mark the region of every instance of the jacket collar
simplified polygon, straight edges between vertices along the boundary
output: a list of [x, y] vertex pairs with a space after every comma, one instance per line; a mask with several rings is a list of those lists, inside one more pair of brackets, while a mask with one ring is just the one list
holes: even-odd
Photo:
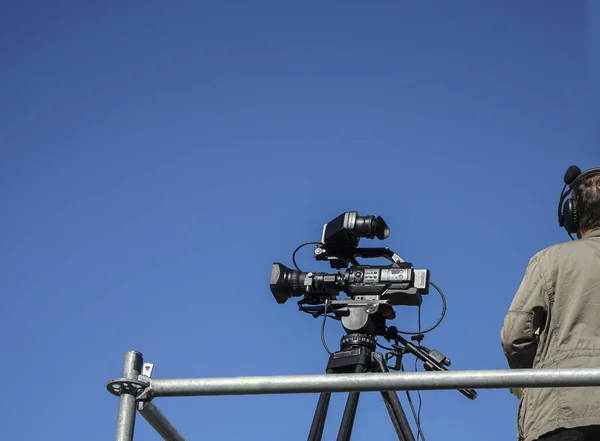
[[583, 238], [598, 237], [600, 237], [600, 229], [597, 229], [589, 231], [587, 233], [583, 235]]

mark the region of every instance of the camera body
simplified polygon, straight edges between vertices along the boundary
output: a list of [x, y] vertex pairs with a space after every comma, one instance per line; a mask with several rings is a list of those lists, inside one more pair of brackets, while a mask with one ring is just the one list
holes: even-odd
[[284, 303], [290, 298], [304, 295], [307, 303], [313, 304], [335, 299], [339, 292], [345, 292], [349, 297], [354, 298], [358, 296], [378, 296], [388, 304], [417, 306], [421, 305], [421, 295], [429, 293], [429, 270], [416, 270], [408, 261], [384, 266], [355, 265], [347, 269], [345, 273], [332, 274], [321, 272], [304, 272], [290, 269], [280, 263], [273, 263], [272, 268], [270, 286], [272, 292], [278, 303]]
[[[336, 299], [339, 292], [344, 292], [352, 299], [362, 301], [366, 295], [372, 303], [378, 304], [418, 306], [422, 303], [421, 295], [429, 293], [430, 273], [428, 269], [415, 269], [411, 263], [407, 262], [387, 248], [357, 248], [360, 237], [386, 239], [391, 232], [382, 217], [368, 216], [359, 216], [357, 212], [346, 212], [324, 225], [321, 242], [315, 246], [314, 258], [319, 261], [328, 260], [332, 268], [340, 269], [350, 267], [343, 273], [305, 272], [290, 269], [278, 262], [272, 265], [270, 288], [277, 302], [284, 303], [291, 297], [304, 296], [304, 303], [317, 304]], [[363, 265], [357, 262], [356, 257], [371, 258], [383, 257], [391, 261], [390, 265], [377, 266]]]
[[421, 304], [421, 295], [429, 293], [429, 270], [414, 269], [413, 265], [407, 262], [402, 262], [384, 266], [377, 266], [359, 265], [350, 267], [345, 274], [347, 279], [344, 291], [351, 297], [380, 295], [382, 299], [388, 300], [388, 304], [395, 305], [406, 305], [417, 306]]

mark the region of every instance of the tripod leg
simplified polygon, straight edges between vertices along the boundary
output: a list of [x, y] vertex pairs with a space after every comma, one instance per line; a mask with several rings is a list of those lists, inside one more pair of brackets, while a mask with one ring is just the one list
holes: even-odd
[[[355, 419], [359, 397], [359, 392], [350, 392], [348, 396], [338, 434], [337, 441], [350, 441], [352, 431]], [[361, 373], [364, 369], [364, 365], [358, 363], [355, 368], [355, 373]]]
[[332, 393], [322, 392], [319, 397], [312, 424], [309, 432], [308, 441], [321, 441], [326, 418], [331, 395]]
[[349, 441], [351, 436], [357, 408], [359, 397], [359, 392], [350, 392], [347, 400], [343, 415], [342, 420], [338, 434], [337, 441]]
[[[381, 391], [382, 397], [400, 441], [415, 441], [415, 439], [399, 399], [395, 391]], [[383, 356], [379, 353], [373, 353], [376, 369], [379, 372], [389, 372], [387, 366], [383, 360]]]

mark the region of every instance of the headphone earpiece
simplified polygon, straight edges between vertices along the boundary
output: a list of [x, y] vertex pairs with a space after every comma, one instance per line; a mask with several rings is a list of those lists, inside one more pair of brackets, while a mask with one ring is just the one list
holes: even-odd
[[579, 226], [579, 219], [577, 207], [577, 203], [572, 197], [565, 202], [562, 215], [563, 217], [563, 225], [568, 234], [574, 234], [578, 232]]

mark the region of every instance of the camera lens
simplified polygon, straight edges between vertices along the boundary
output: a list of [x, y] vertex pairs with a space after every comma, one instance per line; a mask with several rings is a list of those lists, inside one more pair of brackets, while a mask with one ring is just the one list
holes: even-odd
[[300, 271], [290, 269], [279, 263], [273, 263], [270, 281], [271, 291], [277, 302], [281, 304], [286, 302], [289, 298], [302, 295], [303, 293], [302, 285], [307, 274]]

